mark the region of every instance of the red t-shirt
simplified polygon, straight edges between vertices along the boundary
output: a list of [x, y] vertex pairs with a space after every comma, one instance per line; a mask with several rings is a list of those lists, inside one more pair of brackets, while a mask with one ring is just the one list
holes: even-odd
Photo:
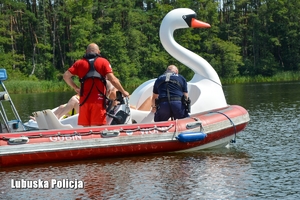
[[[80, 103], [82, 103], [87, 96], [89, 92], [91, 93], [85, 102], [86, 103], [92, 103], [98, 101], [98, 103], [100, 99], [104, 99], [104, 98], [98, 90], [98, 89], [104, 94], [106, 94], [106, 90], [103, 83], [102, 83], [100, 79], [96, 78], [94, 78], [94, 85], [92, 88], [93, 82], [93, 78], [89, 78], [84, 82], [83, 95], [80, 99]], [[89, 70], [89, 63], [87, 59], [83, 58], [77, 61], [68, 69], [71, 74], [76, 75], [80, 78], [82, 78], [86, 75]], [[105, 78], [108, 73], [112, 73], [112, 69], [110, 63], [105, 58], [99, 57], [94, 61], [94, 66], [97, 72], [99, 73]]]

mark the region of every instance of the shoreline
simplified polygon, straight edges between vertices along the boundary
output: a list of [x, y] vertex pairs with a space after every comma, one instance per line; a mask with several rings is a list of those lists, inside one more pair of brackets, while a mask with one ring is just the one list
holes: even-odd
[[[63, 81], [48, 81], [42, 80], [44, 81], [22, 80], [6, 80], [5, 83], [7, 90], [12, 94], [36, 93], [57, 92], [69, 92], [74, 91]], [[270, 77], [264, 77], [260, 75], [254, 76], [242, 76], [231, 78], [220, 78], [222, 85], [242, 84], [255, 83], [261, 83], [284, 82], [295, 82], [300, 81], [300, 72], [282, 72]], [[128, 91], [133, 92], [138, 86], [144, 82], [144, 80], [140, 78], [140, 82], [136, 82], [132, 85], [128, 84], [124, 84], [124, 86]]]

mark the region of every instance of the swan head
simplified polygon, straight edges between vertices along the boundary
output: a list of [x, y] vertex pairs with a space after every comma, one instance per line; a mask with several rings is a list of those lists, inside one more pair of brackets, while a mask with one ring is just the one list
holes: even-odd
[[186, 66], [193, 70], [197, 79], [205, 78], [210, 80], [221, 86], [221, 83], [218, 75], [216, 72], [208, 62], [200, 56], [180, 45], [174, 40], [173, 34], [176, 29], [195, 28], [211, 28], [210, 24], [201, 21], [196, 19], [196, 13], [192, 10], [188, 8], [176, 8], [178, 9], [171, 10], [164, 18], [161, 24], [159, 33], [161, 42], [166, 51], [173, 57]]
[[185, 28], [209, 28], [211, 27], [210, 24], [206, 23], [196, 19], [196, 13], [192, 10], [188, 8], [179, 8], [171, 11], [165, 16], [163, 21], [161, 25], [161, 28], [165, 26], [167, 26], [172, 30], [180, 29]]

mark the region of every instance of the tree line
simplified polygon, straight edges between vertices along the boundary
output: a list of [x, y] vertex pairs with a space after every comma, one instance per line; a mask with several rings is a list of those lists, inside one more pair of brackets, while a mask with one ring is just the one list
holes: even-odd
[[101, 52], [111, 62], [114, 73], [124, 85], [133, 84], [156, 77], [162, 73], [169, 64], [174, 64], [178, 66], [181, 74], [189, 78], [193, 77], [193, 72], [185, 67], [165, 51], [160, 42], [159, 35], [159, 27], [164, 16], [173, 9], [181, 7], [189, 8], [197, 12], [197, 19], [211, 24], [211, 29], [187, 29], [175, 31], [174, 36], [178, 43], [206, 59], [215, 69], [221, 78], [230, 78], [238, 76], [271, 76], [279, 72], [290, 71], [298, 71], [300, 67], [300, 0], [294, 0], [138, 0], [0, 0], [0, 54], [1, 68], [5, 68], [10, 72], [18, 72], [28, 77], [34, 77], [40, 80], [61, 80], [63, 72], [69, 68], [74, 61], [82, 57], [88, 44], [94, 42], [100, 46]]

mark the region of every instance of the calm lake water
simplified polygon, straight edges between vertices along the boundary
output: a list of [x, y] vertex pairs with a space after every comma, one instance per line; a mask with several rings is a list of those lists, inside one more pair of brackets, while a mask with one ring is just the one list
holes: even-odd
[[[279, 83], [228, 85], [224, 87], [228, 104], [236, 104], [245, 107], [249, 112], [251, 120], [246, 129], [237, 135], [237, 143], [233, 144], [228, 148], [223, 148], [212, 151], [201, 151], [189, 153], [176, 153], [107, 159], [26, 166], [0, 169], [0, 199], [147, 199], [264, 199], [300, 199], [300, 193], [300, 147], [299, 125], [300, 111], [300, 81], [290, 83]], [[11, 95], [22, 119], [26, 121], [33, 111], [49, 108], [66, 102], [73, 93], [48, 93], [44, 94]], [[50, 189], [12, 189], [11, 181], [20, 179], [28, 180], [61, 181], [59, 180], [72, 181], [85, 184], [82, 189], [62, 189], [58, 188]]]

